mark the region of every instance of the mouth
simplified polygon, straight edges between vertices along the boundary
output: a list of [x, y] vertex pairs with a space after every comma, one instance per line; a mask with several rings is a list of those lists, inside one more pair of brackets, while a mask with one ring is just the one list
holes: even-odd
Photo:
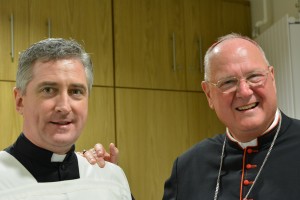
[[258, 104], [260, 103], [256, 102], [245, 106], [237, 107], [236, 110], [240, 111], [244, 111], [253, 109], [258, 106]]
[[68, 125], [72, 123], [69, 121], [52, 121], [49, 123], [61, 126], [66, 125]]

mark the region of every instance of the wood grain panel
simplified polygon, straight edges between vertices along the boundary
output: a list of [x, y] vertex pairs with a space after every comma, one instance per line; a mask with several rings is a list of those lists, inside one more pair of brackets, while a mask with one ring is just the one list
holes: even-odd
[[193, 92], [195, 93], [187, 93], [188, 103], [187, 105], [188, 109], [188, 122], [189, 142], [190, 146], [206, 138], [212, 137], [216, 135], [217, 134], [224, 133], [225, 131], [225, 127], [219, 120], [216, 115], [214, 111], [209, 108], [206, 97], [204, 93], [199, 93]]
[[234, 32], [251, 37], [251, 16], [250, 3], [249, 1], [241, 0], [222, 0], [222, 23], [221, 25], [223, 34], [226, 34]]
[[112, 21], [111, 0], [49, 0], [30, 0], [30, 42], [32, 43], [48, 37], [48, 18], [51, 22], [51, 37], [57, 37], [69, 39], [71, 38], [76, 40], [83, 45], [88, 53], [90, 53], [94, 64], [94, 74], [95, 78], [94, 85], [109, 86], [113, 86], [113, 70], [112, 47]]
[[15, 82], [7, 82], [1, 81], [0, 84], [1, 93], [0, 94], [0, 123], [1, 121], [0, 130], [0, 148], [1, 150], [7, 147], [13, 143], [22, 131], [22, 127], [23, 123], [21, 115], [19, 115], [15, 109], [15, 102], [13, 93], [13, 89], [15, 86]]
[[[0, 80], [7, 80], [14, 81], [16, 76], [17, 67], [19, 56], [19, 52], [23, 51], [27, 47], [29, 43], [28, 36], [29, 32], [28, 25], [28, 0], [17, 1], [19, 0], [0, 0], [0, 46], [1, 44], [0, 53]], [[11, 14], [13, 14], [13, 39], [11, 33]], [[14, 52], [13, 50], [14, 59], [11, 58], [11, 54], [12, 47], [13, 45]], [[14, 44], [11, 43], [12, 39]]]
[[89, 98], [89, 113], [86, 125], [83, 132], [80, 137], [76, 144], [76, 150], [81, 151], [84, 149], [88, 149], [94, 146], [98, 142], [104, 145], [105, 148], [108, 149], [108, 145], [112, 142], [115, 143], [115, 134], [114, 117], [115, 119], [114, 112], [114, 96], [113, 89], [111, 88], [97, 87], [93, 87], [91, 95]]
[[120, 152], [120, 166], [124, 169], [130, 184], [132, 192], [136, 199], [150, 200], [162, 198], [163, 188], [164, 182], [170, 174], [171, 167], [175, 158], [187, 148], [190, 143], [187, 131], [187, 123], [186, 94], [179, 92], [171, 92], [147, 90], [117, 89], [116, 97], [117, 121], [117, 131], [118, 145]]
[[[185, 52], [184, 41], [184, 32], [183, 21], [182, 0], [141, 0], [114, 0], [114, 22], [115, 44], [115, 58], [116, 86], [142, 88], [177, 89], [185, 89], [185, 63], [184, 56]], [[172, 36], [174, 32], [176, 40], [176, 71], [173, 70], [173, 49]]]
[[202, 91], [201, 82], [204, 78], [204, 56], [206, 51], [211, 44], [217, 39], [218, 35], [218, 23], [220, 23], [221, 15], [219, 11], [221, 5], [220, 0], [184, 0], [184, 16], [185, 30], [186, 66], [186, 72], [187, 90], [198, 91]]

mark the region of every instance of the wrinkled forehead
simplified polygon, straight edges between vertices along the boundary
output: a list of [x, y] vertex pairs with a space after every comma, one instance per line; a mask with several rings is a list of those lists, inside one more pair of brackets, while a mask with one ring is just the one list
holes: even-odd
[[253, 65], [263, 66], [267, 65], [266, 61], [264, 58], [263, 54], [256, 44], [251, 41], [244, 39], [240, 38], [236, 38], [234, 39], [229, 39], [221, 42], [215, 45], [211, 50], [210, 63], [211, 67], [220, 66], [228, 64], [237, 63], [253, 63]]
[[211, 50], [209, 58], [209, 68], [207, 72], [208, 79], [215, 79], [221, 76], [230, 76], [230, 75], [234, 76], [238, 73], [244, 74], [263, 68], [265, 69], [268, 65], [263, 53], [256, 44], [248, 40], [243, 39], [239, 38], [229, 39], [215, 45]]

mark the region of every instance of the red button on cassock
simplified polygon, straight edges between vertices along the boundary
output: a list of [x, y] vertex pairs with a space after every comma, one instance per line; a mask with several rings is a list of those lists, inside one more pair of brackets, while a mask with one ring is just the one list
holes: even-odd
[[252, 149], [247, 149], [247, 153], [251, 154], [253, 151]]
[[244, 180], [243, 184], [244, 182], [244, 186], [245, 184], [246, 186], [252, 184], [253, 182], [248, 180]]
[[247, 164], [246, 167], [248, 169], [256, 168], [258, 166], [256, 165]]

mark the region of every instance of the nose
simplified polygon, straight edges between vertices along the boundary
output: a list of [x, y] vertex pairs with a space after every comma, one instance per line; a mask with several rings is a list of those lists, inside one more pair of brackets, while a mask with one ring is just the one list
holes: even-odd
[[56, 101], [55, 111], [60, 113], [63, 114], [67, 114], [71, 112], [71, 108], [69, 95], [64, 93], [63, 93], [59, 95], [58, 95], [56, 100], [57, 102]]
[[239, 84], [237, 86], [236, 96], [239, 97], [246, 97], [253, 94], [253, 91], [245, 79], [240, 79]]

